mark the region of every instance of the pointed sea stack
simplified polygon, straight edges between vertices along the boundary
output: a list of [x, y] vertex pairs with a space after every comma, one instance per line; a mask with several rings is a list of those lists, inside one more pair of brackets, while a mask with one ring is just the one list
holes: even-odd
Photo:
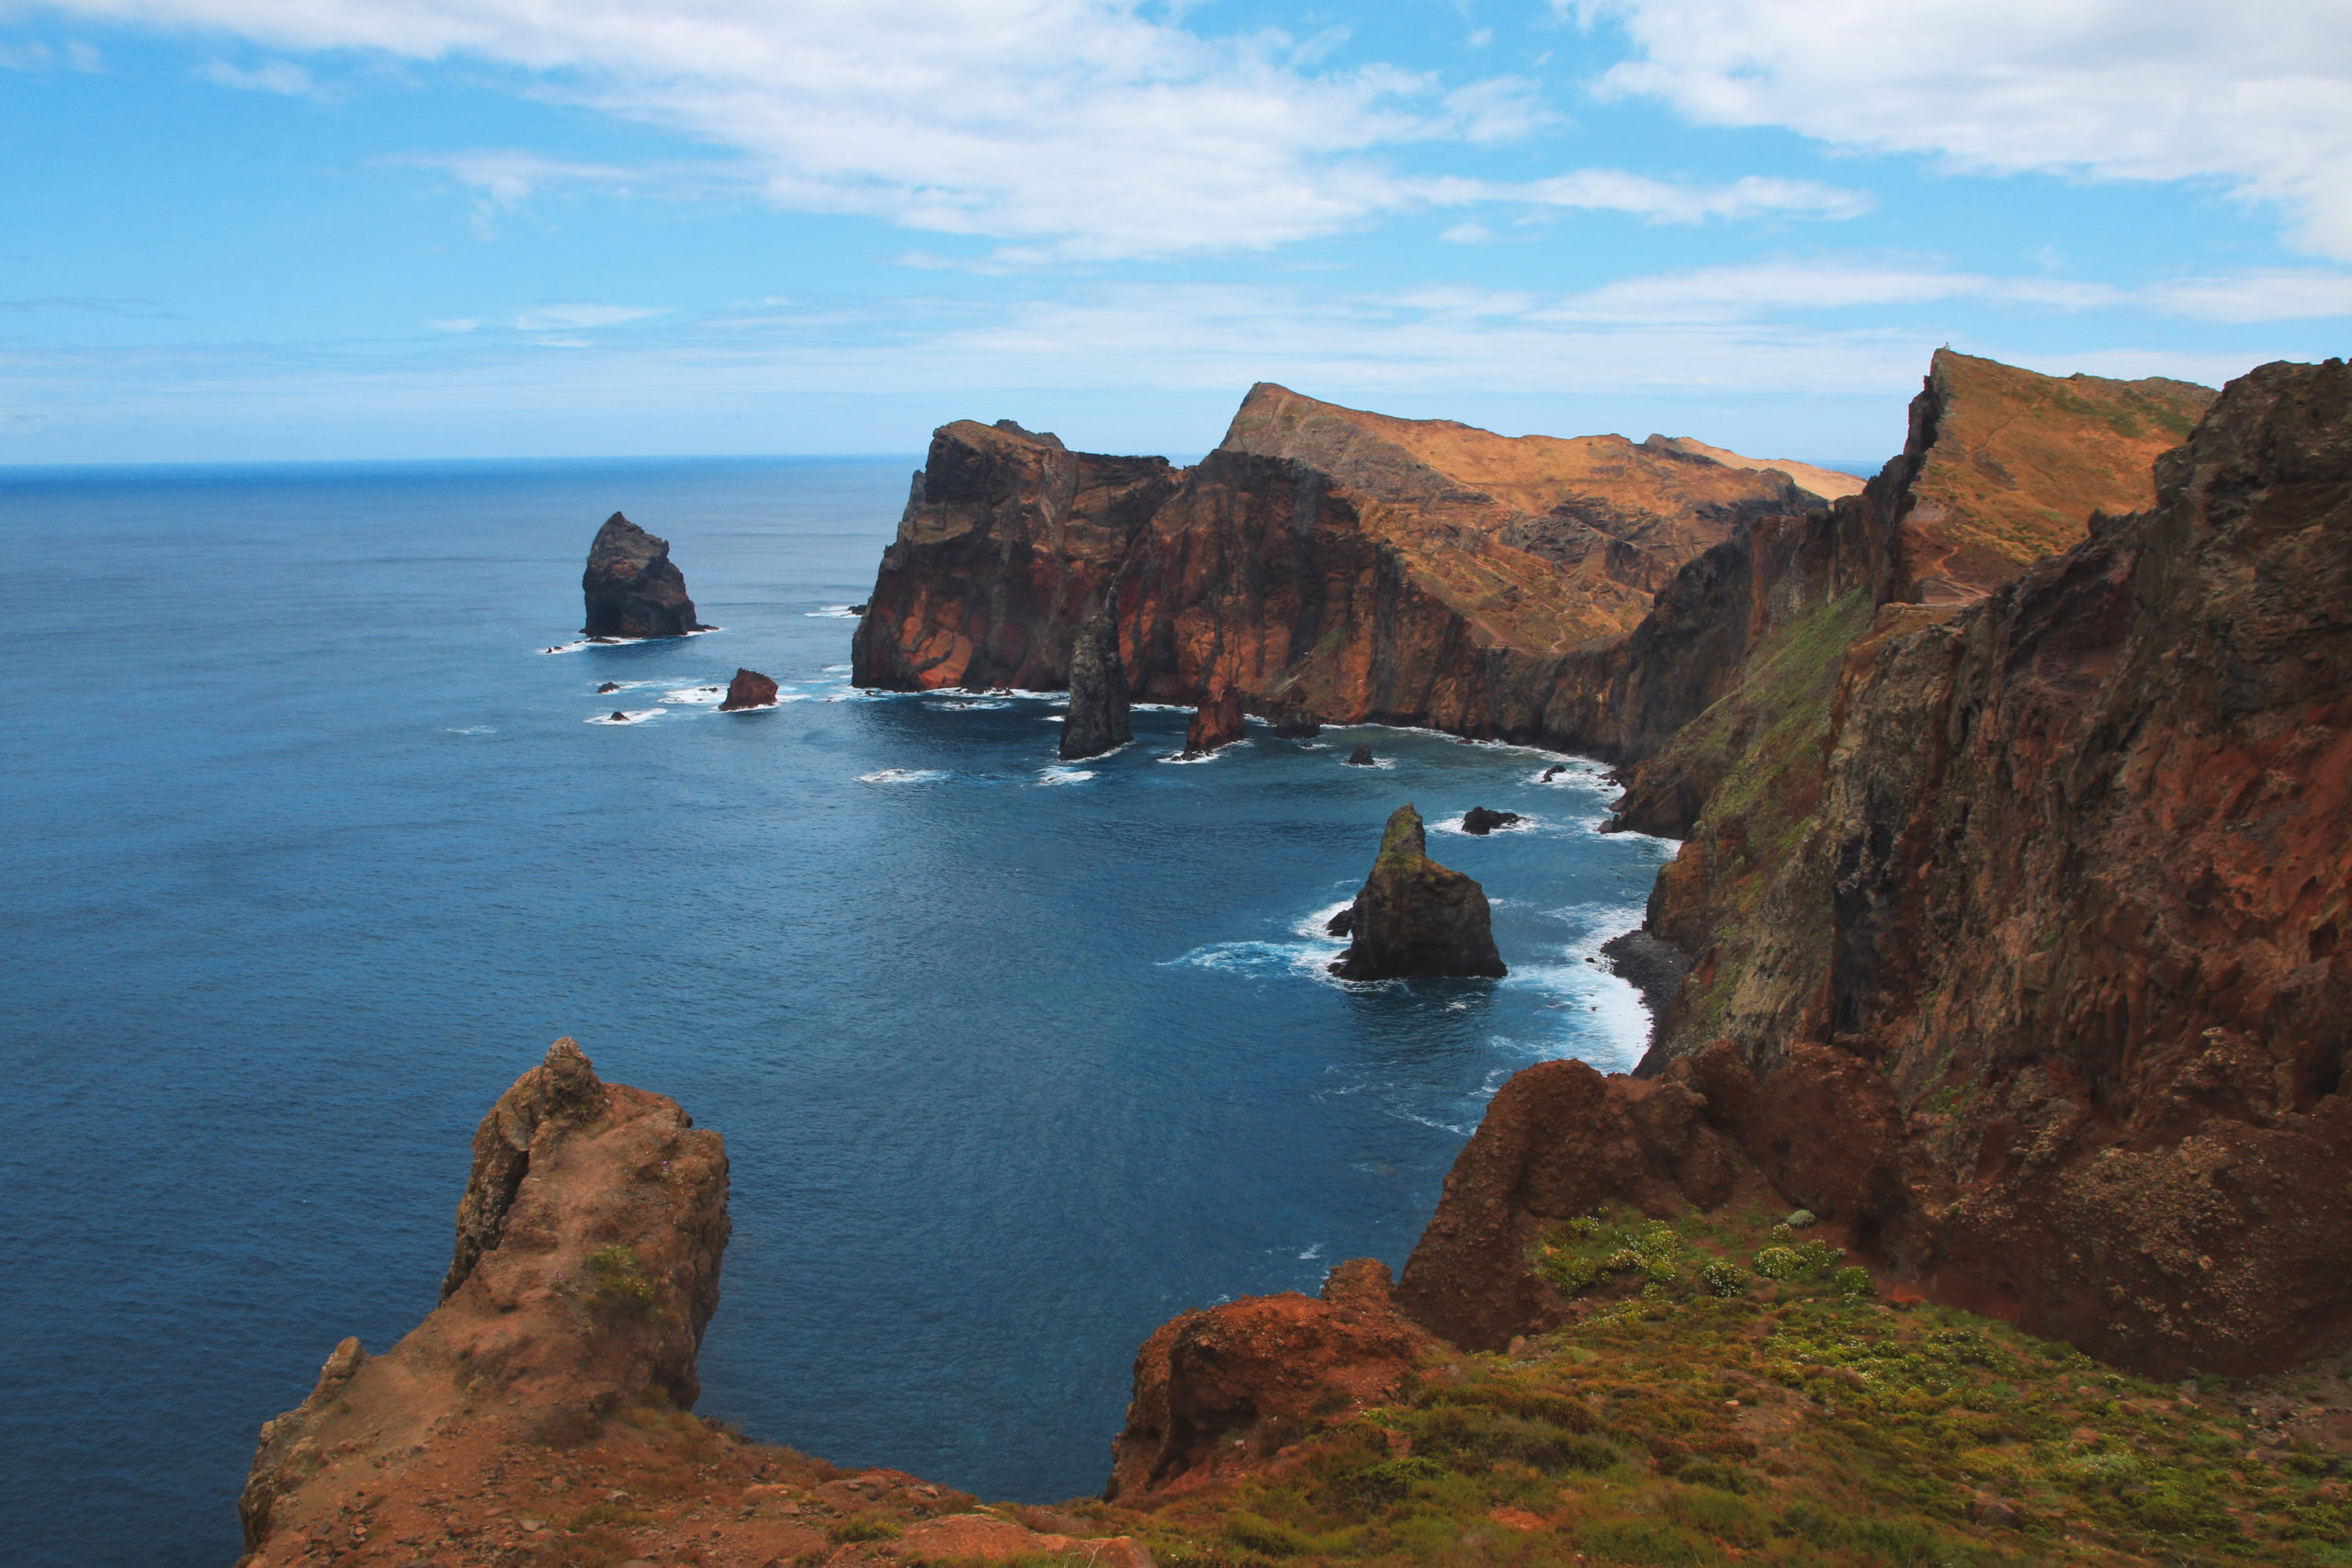
[[778, 688], [776, 682], [763, 674], [739, 667], [719, 709], [724, 713], [775, 706], [777, 703]]
[[1117, 628], [1106, 600], [1098, 600], [1080, 626], [1071, 651], [1069, 682], [1070, 700], [1059, 743], [1059, 756], [1067, 761], [1102, 755], [1131, 740], [1130, 698], [1120, 653]]
[[669, 558], [669, 542], [643, 531], [616, 511], [603, 525], [591, 547], [582, 580], [585, 606], [584, 634], [592, 637], [635, 638], [676, 637], [708, 628], [698, 622], [682, 574]]
[[1391, 814], [1374, 869], [1348, 913], [1351, 942], [1330, 971], [1348, 979], [1456, 976], [1502, 977], [1507, 972], [1492, 938], [1488, 900], [1475, 879], [1432, 862], [1426, 853], [1424, 822], [1409, 803]]
[[1239, 696], [1230, 689], [1200, 704], [1188, 728], [1183, 756], [1202, 756], [1242, 739], [1246, 731]]

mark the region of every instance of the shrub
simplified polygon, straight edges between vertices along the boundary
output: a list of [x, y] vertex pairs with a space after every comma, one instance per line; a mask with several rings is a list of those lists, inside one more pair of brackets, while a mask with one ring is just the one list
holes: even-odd
[[1701, 1271], [1701, 1282], [1709, 1292], [1718, 1297], [1731, 1297], [1742, 1294], [1747, 1289], [1748, 1278], [1746, 1272], [1726, 1262], [1718, 1261], [1707, 1264]]
[[1841, 1294], [1848, 1296], [1862, 1296], [1873, 1293], [1873, 1287], [1868, 1269], [1860, 1266], [1849, 1266], [1838, 1270], [1832, 1281]]
[[1818, 1223], [1817, 1217], [1808, 1209], [1800, 1208], [1791, 1213], [1783, 1223], [1793, 1230], [1807, 1228]]
[[831, 1525], [827, 1531], [828, 1538], [836, 1544], [876, 1541], [894, 1539], [901, 1533], [899, 1526], [884, 1519], [860, 1515], [842, 1519]]
[[585, 1262], [594, 1284], [594, 1302], [596, 1306], [626, 1315], [641, 1315], [650, 1310], [659, 1296], [654, 1284], [644, 1278], [639, 1261], [627, 1246], [612, 1245], [595, 1250]]

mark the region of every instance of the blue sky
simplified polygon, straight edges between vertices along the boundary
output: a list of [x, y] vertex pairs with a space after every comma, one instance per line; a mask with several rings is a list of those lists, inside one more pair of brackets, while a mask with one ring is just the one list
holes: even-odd
[[1455, 417], [1512, 432], [1685, 434], [1766, 456], [1873, 462], [1900, 446], [1904, 403], [1939, 343], [2051, 371], [2220, 380], [2267, 359], [2343, 354], [2352, 327], [2352, 8], [2336, 0], [1569, 0], [1331, 6], [945, 0], [100, 0], [0, 7], [0, 462], [918, 451], [939, 422], [1010, 415], [1087, 448], [1199, 453], [1256, 378], [1403, 415]]

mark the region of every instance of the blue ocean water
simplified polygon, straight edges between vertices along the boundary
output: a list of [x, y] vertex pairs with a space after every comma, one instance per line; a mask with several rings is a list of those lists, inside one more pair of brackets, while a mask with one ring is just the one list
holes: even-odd
[[[850, 630], [903, 498], [909, 462], [858, 459], [30, 471], [2, 475], [6, 829], [5, 1067], [15, 1110], [1, 1157], [0, 1540], [20, 1563], [223, 1564], [238, 1549], [234, 1503], [260, 1423], [299, 1401], [341, 1336], [385, 1348], [434, 1305], [475, 1122], [557, 1034], [576, 1035], [605, 1077], [667, 1092], [729, 1143], [735, 1233], [703, 1362], [704, 1411], [846, 1464], [890, 1464], [990, 1496], [1046, 1500], [1099, 1489], [1139, 1341], [1174, 1312], [1244, 1293], [1317, 1287], [1329, 1262], [1367, 1253], [1401, 1266], [1487, 1095], [1517, 1067], [1551, 1055], [1629, 1064], [1646, 1027], [1631, 990], [1588, 960], [1632, 922], [1668, 844], [1594, 833], [1610, 793], [1589, 763], [1542, 784], [1545, 753], [1367, 728], [1175, 763], [1186, 715], [1142, 711], [1133, 747], [1075, 768], [1056, 763], [1053, 700], [860, 694], [845, 686]], [[1387, 813], [1410, 799], [1433, 823], [1432, 852], [1486, 884], [1509, 980], [1346, 987], [1329, 978], [1320, 923], [1362, 880]], [[587, 540], [615, 507], [671, 540], [712, 635], [569, 651]], [[741, 663], [777, 677], [788, 700], [772, 712], [718, 715], [714, 691]], [[1443, 826], [1474, 803], [1526, 812], [1530, 827], [1475, 840]], [[1384, 765], [1340, 765], [1359, 739]]]

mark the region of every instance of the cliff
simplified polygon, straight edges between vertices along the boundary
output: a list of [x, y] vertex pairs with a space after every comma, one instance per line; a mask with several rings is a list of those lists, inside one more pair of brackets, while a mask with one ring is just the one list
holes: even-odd
[[1136, 699], [1192, 705], [1229, 689], [1261, 716], [1432, 725], [1464, 733], [1614, 746], [1612, 721], [1591, 694], [1675, 571], [1747, 521], [1818, 504], [1781, 472], [1732, 468], [1658, 441], [1636, 445], [1617, 436], [1506, 438], [1460, 424], [1389, 419], [1261, 385], [1246, 400], [1220, 447], [1190, 470], [1155, 459], [1080, 455], [1003, 424], [955, 423], [938, 430], [852, 648], [855, 682], [894, 689], [1004, 683], [1044, 689], [1066, 685], [1076, 622], [1096, 593], [1111, 592], [1129, 687]]
[[669, 542], [644, 532], [617, 511], [602, 525], [593, 542], [582, 580], [585, 606], [584, 634], [593, 637], [636, 638], [675, 637], [707, 628], [699, 622], [682, 573], [669, 558]]

